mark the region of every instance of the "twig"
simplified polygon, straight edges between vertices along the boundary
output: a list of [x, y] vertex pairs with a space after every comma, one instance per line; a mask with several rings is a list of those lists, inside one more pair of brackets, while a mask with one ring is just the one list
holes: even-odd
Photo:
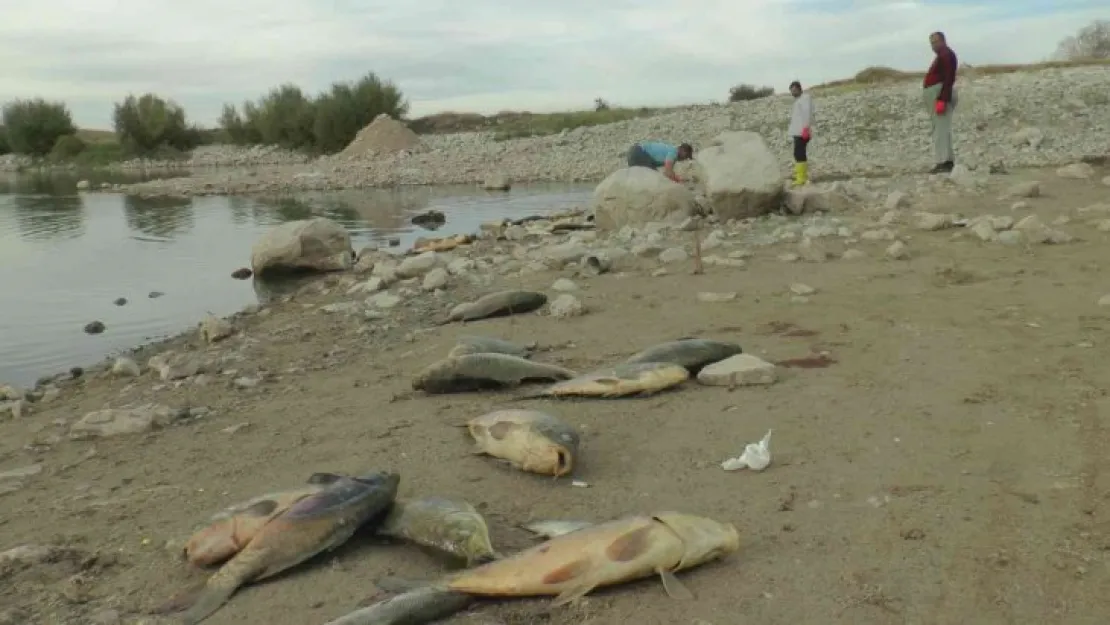
[[694, 253], [694, 266], [693, 275], [702, 275], [704, 271], [702, 260], [702, 256], [700, 230], [700, 217], [694, 217], [693, 221]]

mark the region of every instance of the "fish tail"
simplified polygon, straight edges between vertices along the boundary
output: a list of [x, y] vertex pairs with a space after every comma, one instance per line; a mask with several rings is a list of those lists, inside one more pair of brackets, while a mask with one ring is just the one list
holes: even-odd
[[379, 625], [385, 623], [403, 623], [407, 625], [421, 625], [448, 617], [468, 607], [475, 600], [471, 595], [436, 586], [428, 586], [414, 589], [359, 609], [329, 622], [325, 625]]
[[237, 589], [237, 585], [228, 584], [208, 585], [199, 595], [193, 605], [188, 608], [181, 617], [180, 625], [195, 625], [203, 621], [220, 609], [231, 597]]

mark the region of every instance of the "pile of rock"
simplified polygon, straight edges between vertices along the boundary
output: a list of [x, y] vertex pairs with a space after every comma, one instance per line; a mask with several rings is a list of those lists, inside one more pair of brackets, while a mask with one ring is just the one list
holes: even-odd
[[403, 152], [409, 152], [418, 149], [421, 145], [421, 138], [404, 123], [394, 119], [386, 113], [381, 113], [373, 121], [361, 130], [347, 147], [338, 155], [338, 159], [354, 159], [397, 154]]

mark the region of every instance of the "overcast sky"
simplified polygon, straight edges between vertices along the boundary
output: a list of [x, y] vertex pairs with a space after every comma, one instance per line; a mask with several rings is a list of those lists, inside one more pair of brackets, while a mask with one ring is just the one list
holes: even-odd
[[0, 0], [0, 100], [38, 96], [67, 101], [80, 127], [109, 128], [112, 104], [128, 94], [152, 91], [183, 104], [191, 121], [213, 124], [223, 103], [255, 99], [277, 83], [292, 81], [311, 93], [371, 71], [396, 82], [411, 101], [414, 116], [445, 110], [491, 112], [507, 109], [541, 111], [588, 108], [598, 96], [616, 105], [662, 105], [723, 100], [730, 86], [742, 82], [773, 85], [780, 93], [795, 78], [807, 84], [846, 77], [869, 65], [924, 71], [931, 59], [926, 35], [944, 29], [961, 60], [973, 64], [1043, 61], [1063, 38], [1094, 19], [1110, 17], [1106, 0], [929, 0], [453, 0], [37, 0]]

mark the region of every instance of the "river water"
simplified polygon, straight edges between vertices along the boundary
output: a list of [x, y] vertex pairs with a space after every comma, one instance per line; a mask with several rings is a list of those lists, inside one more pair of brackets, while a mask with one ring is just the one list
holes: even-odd
[[[227, 315], [258, 299], [252, 282], [231, 279], [232, 270], [249, 265], [251, 243], [276, 223], [319, 215], [333, 219], [349, 228], [356, 251], [367, 244], [388, 248], [390, 239], [401, 239], [395, 251], [407, 249], [417, 237], [475, 232], [482, 222], [559, 211], [587, 204], [592, 185], [534, 185], [515, 187], [508, 193], [487, 193], [470, 187], [406, 188], [394, 190], [355, 190], [308, 194], [277, 200], [211, 196], [189, 199], [143, 199], [116, 194], [77, 193], [78, 178], [94, 183], [137, 181], [133, 176], [86, 173], [79, 175], [0, 176], [0, 371], [0, 382], [28, 386], [41, 376], [91, 364], [116, 352], [189, 329], [207, 313]], [[431, 208], [445, 213], [448, 223], [432, 232], [410, 223], [411, 216]], [[101, 320], [108, 328], [101, 335], [86, 335], [82, 328], [92, 320]], [[113, 303], [120, 297], [128, 301], [122, 306]]]

